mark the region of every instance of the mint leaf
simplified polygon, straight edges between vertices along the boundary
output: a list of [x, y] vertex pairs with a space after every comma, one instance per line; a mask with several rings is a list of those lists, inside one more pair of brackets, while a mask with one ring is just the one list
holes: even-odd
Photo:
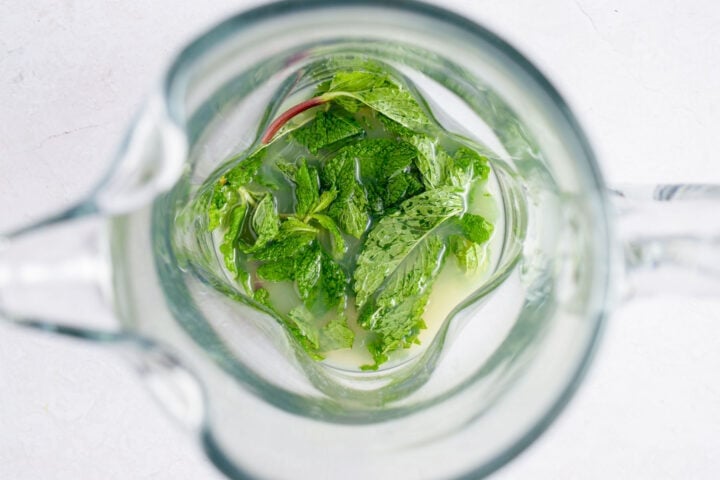
[[317, 203], [319, 198], [318, 187], [319, 189], [319, 180], [317, 170], [313, 167], [308, 167], [305, 159], [302, 159], [295, 175], [294, 181], [296, 185], [295, 193], [296, 199], [296, 215], [303, 217], [310, 213]]
[[324, 311], [340, 306], [344, 306], [345, 297], [348, 284], [348, 279], [345, 273], [338, 263], [331, 258], [324, 251], [321, 260], [321, 281], [319, 285], [321, 289], [320, 296], [325, 305]]
[[302, 255], [296, 257], [294, 275], [300, 297], [309, 309], [314, 302], [316, 293], [316, 287], [321, 275], [321, 251], [316, 242], [311, 247], [305, 250]]
[[477, 152], [466, 147], [459, 147], [454, 156], [453, 156], [455, 165], [459, 168], [472, 171], [472, 180], [485, 180], [489, 177], [490, 168], [488, 158], [482, 155]]
[[417, 173], [413, 163], [418, 154], [417, 150], [409, 143], [388, 139], [373, 139], [358, 145], [358, 151], [356, 155], [360, 164], [362, 181], [367, 190], [368, 201], [372, 210], [377, 214], [381, 214], [408, 198], [424, 191], [423, 185], [414, 178]]
[[299, 295], [308, 309], [320, 315], [332, 309], [344, 304], [347, 287], [347, 278], [345, 273], [342, 269], [316, 242], [311, 247], [303, 251], [303, 253], [295, 259], [294, 270], [293, 274], [295, 279]]
[[335, 189], [339, 191], [347, 190], [356, 183], [355, 173], [355, 160], [353, 156], [348, 155], [343, 148], [338, 154], [326, 161], [323, 165], [321, 171], [321, 178], [323, 186], [328, 189]]
[[357, 308], [363, 307], [366, 302], [391, 275], [398, 271], [398, 267], [446, 221], [463, 212], [464, 206], [463, 189], [455, 187], [442, 187], [418, 195], [402, 203], [398, 212], [382, 218], [370, 232], [357, 261], [357, 266], [354, 274]]
[[337, 258], [342, 256], [345, 252], [345, 241], [339, 228], [333, 219], [326, 215], [317, 213], [312, 215], [312, 218], [318, 222], [323, 228], [327, 230], [331, 237], [333, 256]]
[[293, 164], [285, 162], [276, 162], [276, 166], [285, 177], [294, 182], [295, 181], [295, 177], [297, 173], [297, 166]]
[[237, 277], [238, 271], [236, 261], [235, 246], [236, 240], [239, 236], [247, 211], [247, 204], [241, 203], [231, 210], [227, 219], [227, 229], [224, 234], [219, 249], [222, 254], [226, 268]]
[[252, 181], [260, 167], [267, 153], [267, 148], [261, 148], [240, 162], [225, 173], [224, 177], [226, 180], [228, 186], [238, 188]]
[[267, 290], [263, 288], [258, 288], [253, 294], [253, 299], [258, 303], [272, 309], [272, 305], [270, 301], [269, 294]]
[[328, 210], [328, 215], [332, 217], [344, 231], [356, 238], [360, 238], [366, 229], [369, 222], [369, 218], [367, 210], [367, 202], [365, 194], [359, 186], [355, 188], [351, 189], [349, 193], [341, 196], [332, 204]]
[[420, 193], [425, 189], [422, 184], [413, 174], [407, 173], [402, 173], [389, 179], [383, 193], [383, 203], [385, 208], [392, 207], [404, 200]]
[[468, 213], [466, 213], [460, 220], [463, 233], [469, 240], [479, 245], [487, 242], [490, 238], [494, 229], [493, 225], [482, 216]]
[[417, 297], [408, 298], [386, 314], [381, 323], [373, 327], [373, 335], [366, 345], [375, 362], [375, 365], [365, 365], [360, 368], [366, 370], [377, 370], [378, 366], [388, 360], [388, 354], [401, 348], [408, 348], [413, 344], [418, 342], [417, 338], [420, 332], [426, 325], [422, 318], [429, 296], [429, 291]]
[[389, 179], [387, 187], [384, 193], [383, 203], [389, 205], [393, 205], [405, 198], [408, 187], [408, 181], [405, 175], [399, 175]]
[[259, 278], [273, 282], [279, 282], [289, 280], [294, 280], [295, 270], [295, 262], [293, 257], [286, 257], [259, 266], [256, 273]]
[[364, 71], [337, 72], [323, 95], [340, 104], [349, 111], [354, 112], [358, 106], [353, 102], [348, 102], [342, 97], [348, 97], [364, 104], [407, 128], [415, 130], [428, 128], [432, 126], [428, 117], [417, 101], [406, 87], [390, 80], [387, 74]]
[[[411, 144], [385, 139], [364, 139], [341, 149], [336, 156], [326, 162], [323, 171], [323, 180], [325, 185], [337, 188], [339, 192], [336, 200], [328, 212], [346, 232], [358, 238], [363, 234], [369, 220], [367, 212], [368, 207], [378, 214], [386, 208], [383, 201], [389, 179], [410, 168], [417, 153], [416, 149]], [[406, 193], [406, 188], [399, 192], [397, 188], [392, 192], [397, 195], [392, 199], [394, 204], [407, 198], [397, 193]], [[366, 194], [355, 177], [356, 165], [359, 165], [360, 175], [367, 190]]]
[[363, 180], [371, 180], [377, 182], [386, 183], [387, 179], [411, 166], [417, 154], [416, 148], [405, 142], [400, 142], [389, 139], [375, 138], [361, 140], [340, 150], [337, 155], [349, 156], [358, 162]]
[[359, 321], [360, 325], [375, 334], [373, 354], [376, 361], [381, 360], [389, 353], [400, 348], [409, 347], [415, 340], [420, 330], [424, 325], [422, 318], [427, 295], [440, 267], [445, 251], [443, 242], [436, 234], [430, 234], [415, 250], [412, 256], [405, 260], [386, 281], [384, 287], [366, 305], [362, 311]]
[[[388, 80], [387, 75], [377, 63], [352, 61], [344, 65], [336, 67], [336, 72], [331, 80], [318, 86], [317, 94], [320, 95], [332, 92], [361, 92], [388, 85], [393, 85]], [[361, 101], [353, 97], [340, 95], [333, 98], [333, 102], [340, 106], [346, 111], [354, 113], [364, 104]]]
[[489, 174], [490, 169], [487, 158], [465, 147], [460, 147], [452, 158], [449, 157], [444, 161], [445, 169], [446, 184], [461, 186], [469, 185], [473, 182], [480, 180], [486, 180]]
[[380, 113], [375, 117], [380, 121], [386, 132], [390, 133], [397, 139], [401, 139], [406, 141], [418, 133], [412, 130], [411, 130], [397, 122]]
[[[492, 235], [492, 225], [479, 215], [464, 214], [467, 193], [476, 191], [472, 183], [487, 179], [491, 169], [482, 149], [466, 148], [436, 125], [422, 99], [391, 66], [355, 58], [326, 59], [334, 76], [317, 87], [318, 94], [284, 111], [268, 125], [260, 140], [262, 146], [240, 162], [232, 162], [225, 175], [207, 187], [197, 201], [205, 208], [208, 230], [223, 228], [219, 251], [228, 270], [255, 301], [255, 308], [272, 313], [298, 345], [313, 358], [321, 360], [323, 351], [352, 347], [355, 337], [346, 317], [352, 312], [352, 324], [368, 330], [362, 340], [375, 362], [362, 368], [375, 369], [393, 352], [417, 343], [432, 286], [448, 254], [452, 254], [465, 272], [478, 271], [487, 260], [485, 245]], [[278, 311], [268, 290], [271, 282], [292, 281], [297, 293], [286, 300], [292, 303]], [[348, 288], [355, 290], [354, 305], [348, 305]], [[270, 143], [277, 157], [266, 162]], [[296, 155], [298, 147], [307, 154], [306, 159]], [[291, 121], [301, 113], [301, 121]], [[258, 278], [267, 288], [259, 288]]]
[[465, 187], [471, 182], [477, 180], [487, 180], [490, 170], [488, 158], [466, 147], [459, 147], [452, 158], [440, 145], [437, 140], [426, 134], [415, 132], [406, 128], [389, 118], [380, 116], [381, 122], [387, 130], [414, 146], [417, 150], [417, 156], [414, 163], [422, 176], [423, 182], [426, 188], [431, 189], [446, 185], [451, 185]]
[[333, 103], [334, 103], [346, 111], [352, 113], [356, 113], [364, 105], [361, 101], [351, 96], [346, 96], [340, 95], [333, 99]]
[[358, 70], [352, 71], [340, 71], [336, 72], [327, 88], [323, 93], [334, 91], [357, 92], [366, 91], [387, 85], [389, 82], [386, 74], [379, 71], [374, 72]]
[[436, 141], [425, 135], [414, 135], [407, 140], [415, 146], [418, 152], [416, 159], [416, 166], [422, 175], [425, 186], [429, 189], [436, 188], [444, 184], [446, 166], [448, 158], [447, 154], [438, 146]]
[[369, 216], [367, 210], [367, 199], [364, 191], [355, 177], [356, 165], [355, 158], [348, 153], [340, 153], [326, 162], [322, 170], [322, 179], [324, 187], [338, 191], [337, 196], [327, 210], [328, 215], [335, 220], [344, 231], [357, 238], [363, 234], [369, 221]]
[[475, 180], [487, 180], [490, 169], [487, 158], [465, 147], [459, 147], [454, 156], [450, 156], [436, 141], [424, 134], [412, 134], [403, 138], [416, 147], [418, 153], [415, 161], [415, 165], [422, 175], [423, 182], [426, 188], [431, 189], [446, 185], [466, 187]]
[[460, 268], [467, 273], [472, 273], [478, 271], [478, 269], [486, 265], [487, 259], [486, 250], [482, 245], [486, 243], [490, 238], [494, 229], [493, 225], [481, 216], [473, 214], [466, 213], [458, 222], [462, 235], [451, 235], [448, 240], [449, 246], [455, 257]]
[[206, 193], [208, 205], [208, 221], [207, 230], [212, 231], [219, 227], [230, 209], [237, 203], [239, 199], [237, 191], [227, 186], [224, 177], [213, 185], [213, 189]]
[[243, 246], [244, 251], [247, 253], [255, 251], [262, 248], [271, 240], [276, 237], [279, 232], [279, 219], [274, 202], [273, 196], [267, 193], [256, 206], [252, 218], [252, 227], [256, 237], [253, 246]]
[[288, 222], [284, 222], [281, 227], [281, 231], [275, 239], [263, 248], [253, 252], [256, 259], [265, 262], [274, 262], [286, 258], [293, 258], [303, 252], [315, 238], [318, 230], [304, 224], [310, 230], [302, 229], [283, 229], [282, 227]]
[[400, 139], [413, 145], [417, 151], [417, 155], [415, 159], [415, 164], [422, 176], [423, 183], [427, 189], [432, 189], [446, 184], [447, 165], [451, 160], [450, 156], [439, 146], [437, 138], [433, 138], [429, 135], [414, 131], [383, 115], [377, 116], [387, 131], [394, 134]]
[[325, 352], [335, 350], [347, 348], [352, 348], [355, 335], [353, 331], [348, 327], [346, 316], [341, 312], [323, 327], [320, 331], [320, 350]]
[[426, 114], [415, 99], [410, 92], [397, 86], [392, 86], [388, 87], [382, 87], [363, 92], [356, 92], [350, 96], [360, 101], [391, 119], [410, 129], [414, 129], [423, 130], [432, 127], [432, 125]]
[[421, 242], [410, 257], [404, 262], [400, 264], [393, 274], [386, 280], [385, 284], [374, 300], [374, 310], [370, 318], [371, 322], [380, 321], [382, 316], [402, 301], [408, 298], [414, 297], [425, 291], [433, 280], [439, 266], [439, 262], [444, 249], [444, 243], [437, 235], [431, 235]]
[[459, 267], [466, 273], [472, 273], [476, 272], [487, 263], [487, 258], [485, 248], [467, 239], [460, 235], [454, 235], [449, 238], [450, 248], [456, 259]]
[[320, 333], [318, 327], [315, 325], [313, 316], [309, 310], [303, 306], [299, 306], [294, 308], [288, 313], [288, 317], [297, 329], [296, 336], [305, 339], [313, 349], [319, 348], [320, 344], [319, 339]]
[[318, 232], [318, 229], [302, 221], [295, 217], [289, 217], [280, 225], [279, 234], [279, 238], [284, 238], [292, 234], [297, 233], [305, 233], [312, 234], [313, 238]]
[[341, 114], [334, 110], [330, 110], [326, 112], [319, 112], [314, 119], [295, 130], [291, 135], [297, 142], [307, 147], [310, 152], [314, 153], [339, 141], [363, 133], [362, 129], [355, 119], [350, 116]]
[[266, 154], [266, 149], [262, 149], [257, 151], [231, 168], [213, 185], [213, 189], [210, 195], [210, 205], [208, 209], [208, 231], [214, 230], [220, 226], [230, 210], [241, 200], [237, 190], [243, 187], [254, 179], [261, 165]]
[[326, 210], [333, 201], [337, 196], [337, 191], [333, 189], [329, 190], [323, 191], [312, 210], [314, 214]]

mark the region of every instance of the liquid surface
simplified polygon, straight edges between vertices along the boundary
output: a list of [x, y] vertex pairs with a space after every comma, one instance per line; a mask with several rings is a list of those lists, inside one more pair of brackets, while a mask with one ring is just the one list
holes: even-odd
[[316, 96], [281, 113], [264, 133], [261, 143], [230, 162], [202, 188], [195, 209], [203, 214], [229, 278], [263, 310], [280, 322], [311, 357], [341, 369], [375, 369], [400, 363], [430, 342], [449, 313], [482, 284], [498, 255], [503, 227], [496, 201], [499, 188], [488, 161], [477, 148], [437, 126], [405, 80], [378, 63], [338, 69], [332, 79], [317, 86]]

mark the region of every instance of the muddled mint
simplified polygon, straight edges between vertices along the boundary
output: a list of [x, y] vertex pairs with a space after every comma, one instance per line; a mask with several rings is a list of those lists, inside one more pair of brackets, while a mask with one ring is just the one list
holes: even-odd
[[[311, 357], [319, 360], [329, 351], [351, 348], [361, 340], [375, 362], [362, 368], [376, 369], [395, 351], [419, 343], [418, 335], [425, 326], [424, 315], [433, 284], [448, 257], [454, 257], [461, 269], [471, 273], [483, 267], [483, 247], [492, 235], [493, 225], [484, 218], [468, 212], [468, 193], [488, 178], [490, 167], [487, 158], [467, 146], [441, 143], [443, 135], [408, 85], [380, 63], [367, 62], [337, 69], [331, 79], [318, 85], [315, 96], [279, 115], [263, 135], [261, 144], [233, 164], [198, 198], [209, 230], [215, 232], [226, 269], [248, 296], [278, 319]], [[293, 285], [281, 294], [276, 285]]]

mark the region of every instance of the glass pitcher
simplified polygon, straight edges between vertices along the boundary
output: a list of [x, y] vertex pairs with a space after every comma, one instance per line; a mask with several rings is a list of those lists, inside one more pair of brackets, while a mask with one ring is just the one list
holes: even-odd
[[[720, 217], [712, 213], [720, 192], [719, 187], [678, 185], [607, 190], [584, 135], [562, 98], [536, 68], [500, 38], [465, 18], [436, 7], [411, 2], [317, 1], [275, 3], [232, 17], [195, 40], [172, 62], [159, 87], [135, 119], [109, 173], [82, 203], [31, 226], [0, 236], [0, 319], [7, 323], [90, 340], [129, 357], [147, 387], [176, 418], [197, 433], [210, 459], [231, 478], [479, 478], [502, 466], [532, 442], [560, 412], [584, 375], [608, 311], [631, 293], [665, 290], [716, 295], [720, 290]], [[221, 268], [210, 237], [184, 213], [200, 187], [226, 159], [254, 147], [268, 124], [324, 72], [317, 72], [318, 61], [336, 55], [361, 55], [388, 63], [410, 78], [424, 95], [442, 126], [485, 144], [492, 150], [502, 239], [489, 279], [448, 315], [437, 334], [413, 360], [376, 373], [333, 369], [305, 357], [280, 327], [232, 286]]]

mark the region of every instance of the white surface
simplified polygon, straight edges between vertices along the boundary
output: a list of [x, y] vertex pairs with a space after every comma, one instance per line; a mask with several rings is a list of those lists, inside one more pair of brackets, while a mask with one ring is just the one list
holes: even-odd
[[[450, 7], [493, 28], [527, 54], [562, 91], [588, 131], [610, 181], [720, 181], [717, 146], [720, 105], [720, 3], [714, 0], [699, 1], [465, 1], [452, 2]], [[198, 30], [249, 3], [224, 1], [46, 1], [6, 0], [0, 3], [0, 231], [78, 198], [100, 176], [132, 114], [172, 52]], [[492, 478], [573, 479], [716, 479], [720, 472], [720, 304], [695, 300], [666, 299], [634, 303], [614, 314], [591, 374], [566, 412], [535, 445]], [[139, 386], [132, 372], [118, 359], [88, 345], [4, 329], [0, 333], [0, 479], [221, 479], [195, 446], [195, 442], [164, 416]]]

